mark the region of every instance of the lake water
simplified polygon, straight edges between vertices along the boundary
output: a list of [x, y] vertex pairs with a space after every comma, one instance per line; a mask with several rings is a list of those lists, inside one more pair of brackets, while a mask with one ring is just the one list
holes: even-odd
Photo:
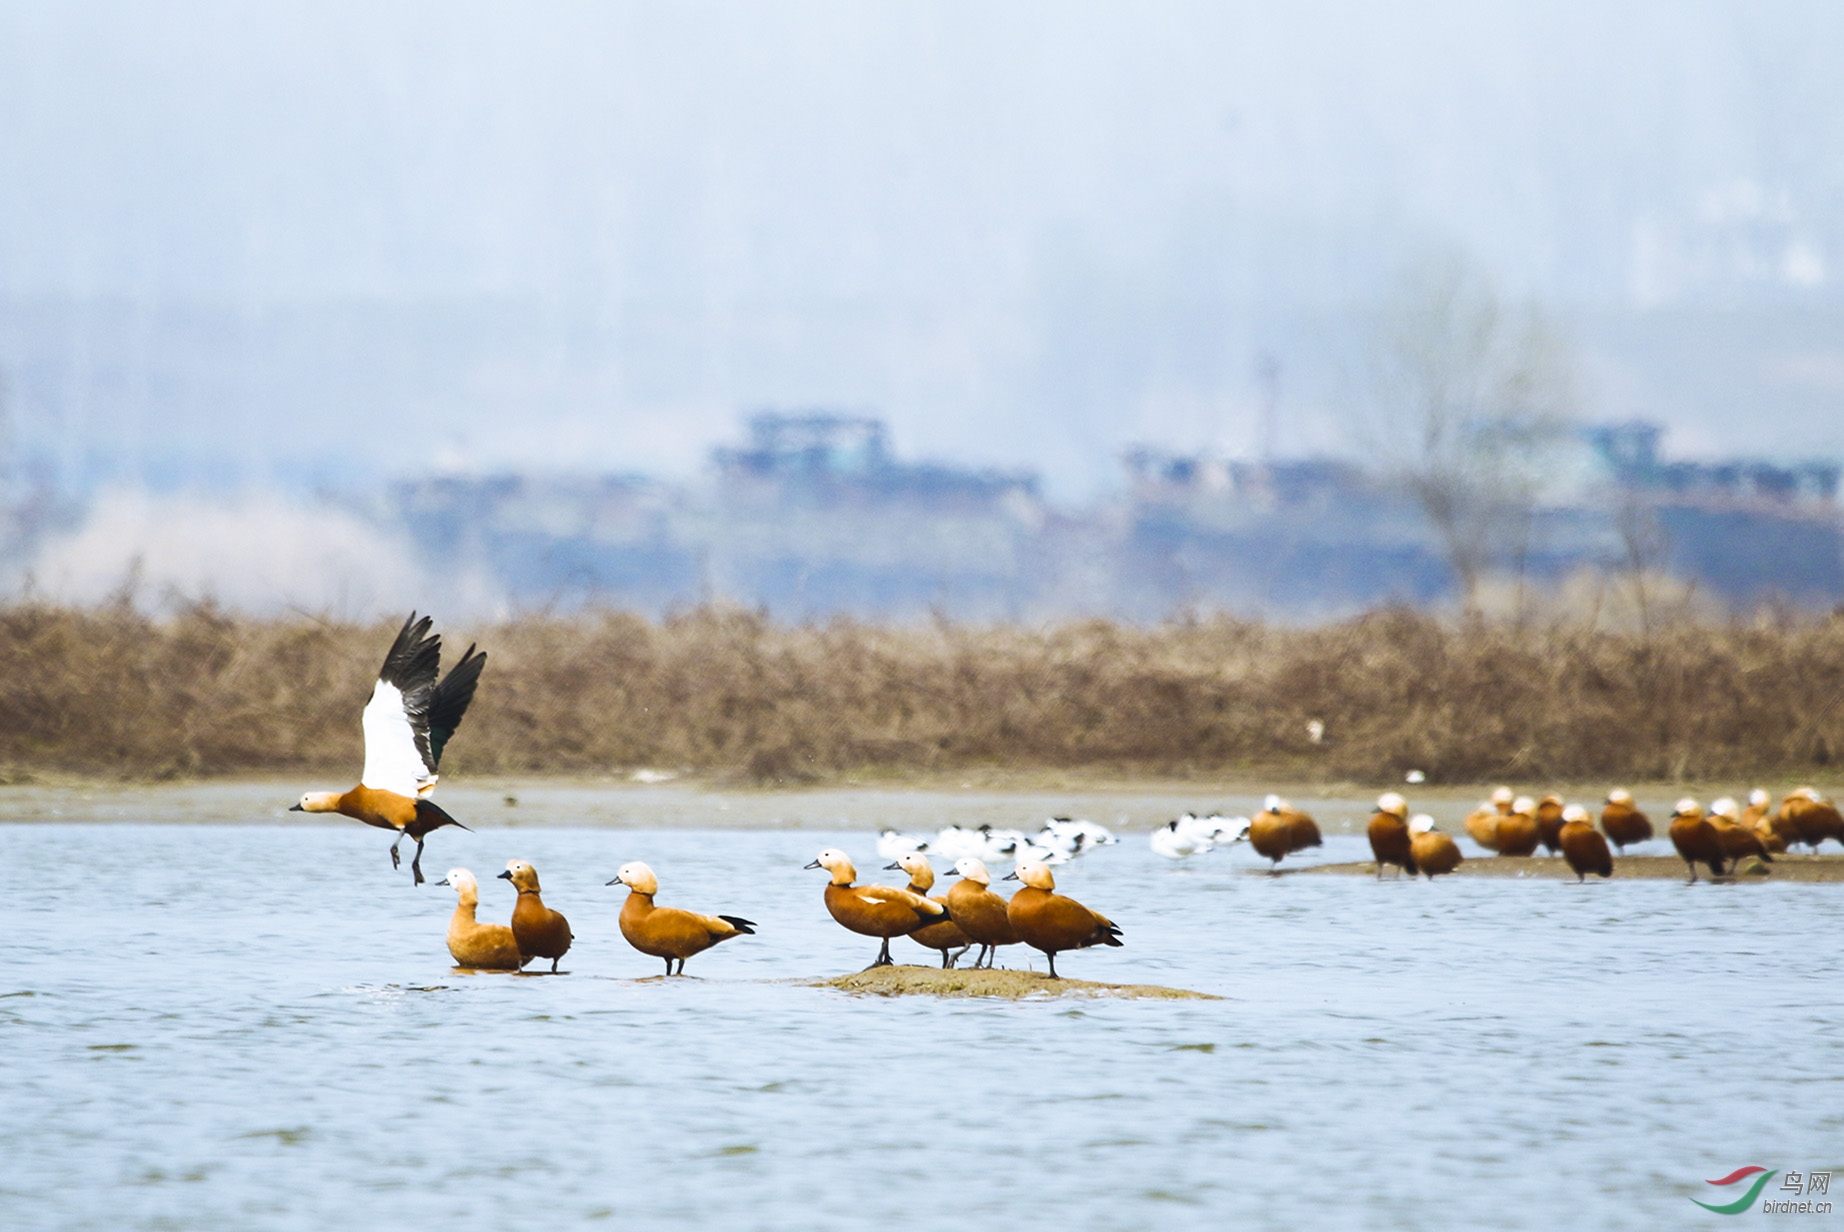
[[[1257, 876], [1244, 852], [1171, 866], [1135, 835], [1059, 871], [1059, 885], [1120, 923], [1127, 947], [1067, 955], [1066, 976], [1177, 985], [1224, 996], [1220, 1002], [863, 999], [789, 982], [862, 968], [876, 948], [829, 921], [809, 858], [839, 844], [876, 880], [870, 815], [843, 831], [527, 828], [438, 832], [429, 843], [430, 878], [459, 863], [483, 877], [482, 919], [506, 919], [514, 895], [492, 876], [510, 856], [531, 860], [579, 937], [561, 978], [455, 974], [442, 944], [453, 894], [391, 872], [380, 833], [351, 825], [17, 825], [0, 827], [0, 930], [0, 1225], [10, 1229], [665, 1228], [1058, 1227], [1075, 1229], [1640, 1228], [1723, 1225], [1688, 1200], [1732, 1197], [1703, 1183], [1745, 1164], [1808, 1171], [1844, 1163], [1844, 995], [1835, 944], [1844, 931], [1844, 886], [1480, 880], [1376, 883], [1362, 878]], [[646, 859], [662, 877], [661, 902], [751, 917], [760, 931], [691, 960], [687, 980], [651, 979], [660, 964], [627, 948], [615, 925], [623, 892], [602, 885], [628, 859]], [[1364, 858], [1362, 838], [1331, 834], [1322, 859]]]

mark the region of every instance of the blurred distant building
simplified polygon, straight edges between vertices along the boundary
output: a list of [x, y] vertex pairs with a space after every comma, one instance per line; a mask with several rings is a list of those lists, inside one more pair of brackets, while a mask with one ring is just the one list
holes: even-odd
[[[684, 486], [634, 476], [440, 476], [414, 485], [402, 496], [401, 515], [425, 553], [486, 571], [520, 606], [615, 604], [657, 612], [713, 599], [763, 606], [789, 619], [852, 614], [906, 617], [937, 611], [962, 619], [1038, 619], [1091, 613], [1154, 621], [1184, 606], [1305, 619], [1343, 614], [1388, 602], [1422, 605], [1445, 600], [1453, 585], [1446, 558], [1421, 509], [1388, 479], [1354, 462], [1320, 459], [1259, 462], [1142, 448], [1124, 454], [1126, 490], [1116, 499], [1077, 511], [1048, 508], [1034, 474], [905, 461], [894, 454], [883, 422], [863, 415], [762, 413], [748, 420], [745, 442], [714, 450], [706, 479]], [[1833, 463], [1683, 462], [1663, 457], [1656, 425], [1633, 423], [1586, 428], [1559, 453], [1529, 517], [1528, 535], [1499, 567], [1539, 585], [1587, 568], [1618, 569], [1630, 565], [1632, 511], [1653, 519], [1655, 567], [1696, 583], [1703, 592], [1741, 605], [1776, 595], [1806, 605], [1844, 602], [1844, 548], [1838, 503], [1839, 467]]]

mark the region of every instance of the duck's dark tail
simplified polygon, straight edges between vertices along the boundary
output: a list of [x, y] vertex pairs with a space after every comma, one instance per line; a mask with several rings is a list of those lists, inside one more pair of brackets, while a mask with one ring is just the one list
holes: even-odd
[[719, 915], [718, 918], [733, 926], [741, 933], [755, 935], [755, 930], [754, 922], [739, 917], [727, 915]]
[[471, 832], [471, 830], [450, 815], [432, 801], [427, 799], [418, 799], [415, 805], [416, 817], [412, 827], [408, 828], [413, 837], [424, 835], [443, 826], [452, 825]]

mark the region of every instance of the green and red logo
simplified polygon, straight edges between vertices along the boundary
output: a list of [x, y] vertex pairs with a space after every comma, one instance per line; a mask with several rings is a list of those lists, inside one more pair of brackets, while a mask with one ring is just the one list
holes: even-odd
[[1731, 1186], [1750, 1177], [1754, 1178], [1744, 1194], [1731, 1202], [1720, 1204], [1707, 1203], [1693, 1198], [1692, 1201], [1710, 1211], [1726, 1215], [1738, 1214], [1751, 1208], [1770, 1179], [1778, 1173], [1755, 1165], [1748, 1165], [1737, 1169], [1725, 1177], [1706, 1181], [1709, 1185], [1721, 1187]]

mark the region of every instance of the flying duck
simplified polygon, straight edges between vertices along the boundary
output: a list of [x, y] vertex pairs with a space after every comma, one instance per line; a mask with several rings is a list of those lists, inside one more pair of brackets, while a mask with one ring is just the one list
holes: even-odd
[[642, 953], [665, 959], [667, 976], [674, 975], [673, 964], [677, 959], [679, 975], [683, 975], [685, 959], [733, 937], [754, 934], [754, 923], [741, 917], [724, 915], [710, 916], [675, 908], [663, 908], [653, 905], [658, 889], [657, 875], [643, 862], [624, 863], [607, 885], [624, 885], [631, 890], [619, 916], [620, 931], [629, 944]]
[[1053, 965], [1057, 952], [1097, 945], [1122, 946], [1121, 931], [1106, 918], [1068, 897], [1056, 894], [1053, 874], [1049, 866], [1039, 861], [1019, 861], [1013, 873], [1006, 875], [1006, 880], [1020, 880], [1023, 884], [1008, 903], [1008, 921], [1019, 940], [1045, 953], [1048, 957], [1051, 978], [1059, 978]]
[[889, 950], [889, 938], [909, 935], [926, 925], [949, 919], [948, 909], [942, 904], [906, 889], [877, 885], [855, 887], [856, 870], [850, 858], [840, 850], [827, 848], [806, 865], [807, 869], [824, 869], [831, 876], [823, 894], [825, 905], [837, 923], [854, 932], [883, 939], [880, 951], [872, 966], [894, 965]]
[[507, 869], [497, 876], [511, 882], [519, 894], [511, 916], [511, 929], [521, 954], [528, 962], [532, 957], [552, 959], [552, 973], [557, 973], [559, 960], [571, 947], [573, 935], [567, 920], [562, 914], [545, 906], [541, 899], [539, 881], [535, 869], [527, 862], [515, 859], [508, 862]]
[[1585, 882], [1586, 873], [1592, 872], [1603, 878], [1610, 877], [1613, 870], [1612, 859], [1606, 838], [1594, 828], [1591, 814], [1581, 805], [1569, 805], [1562, 811], [1558, 839], [1558, 846], [1570, 868], [1578, 874], [1578, 882]]
[[1381, 879], [1385, 865], [1393, 864], [1412, 878], [1419, 874], [1413, 853], [1408, 818], [1408, 806], [1405, 798], [1397, 792], [1388, 792], [1378, 798], [1375, 814], [1367, 826], [1367, 836], [1377, 864], [1377, 878]]
[[437, 769], [443, 751], [472, 700], [487, 655], [471, 646], [451, 671], [437, 683], [441, 646], [439, 635], [430, 636], [432, 618], [411, 613], [390, 649], [362, 717], [366, 757], [359, 785], [343, 793], [309, 791], [289, 811], [342, 814], [376, 827], [396, 830], [397, 838], [390, 849], [393, 868], [400, 867], [399, 845], [406, 834], [417, 842], [412, 867], [414, 885], [424, 883], [419, 863], [426, 835], [436, 828], [461, 824], [429, 799], [438, 781]]
[[[971, 938], [960, 929], [955, 918], [928, 924], [909, 934], [910, 939], [925, 947], [939, 951], [943, 970], [952, 967], [961, 955], [973, 944]], [[931, 862], [925, 854], [913, 852], [903, 855], [886, 867], [886, 871], [901, 870], [910, 876], [909, 892], [931, 898], [937, 902], [946, 902], [944, 896], [929, 896], [928, 892], [936, 881]]]
[[520, 953], [511, 929], [507, 925], [479, 923], [476, 918], [478, 899], [478, 884], [471, 872], [463, 867], [448, 870], [444, 879], [434, 884], [456, 888], [458, 901], [447, 932], [447, 946], [456, 964], [464, 968], [487, 970], [519, 970], [527, 960]]

